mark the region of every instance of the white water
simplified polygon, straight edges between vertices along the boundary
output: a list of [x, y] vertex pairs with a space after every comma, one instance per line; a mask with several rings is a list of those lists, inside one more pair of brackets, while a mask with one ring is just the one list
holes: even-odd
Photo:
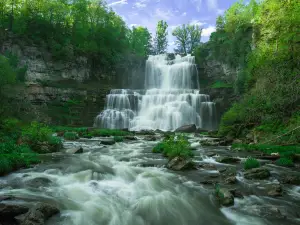
[[158, 55], [156, 56], [149, 56], [146, 65], [145, 84], [146, 92], [142, 93], [138, 91], [124, 90], [112, 90], [107, 97], [107, 101], [106, 110], [101, 113], [95, 120], [95, 126], [100, 127], [113, 129], [114, 128], [128, 128], [131, 130], [154, 130], [159, 129], [164, 131], [173, 130], [185, 125], [195, 124], [199, 128], [211, 130], [216, 128], [216, 116], [215, 103], [211, 102], [209, 95], [200, 94], [197, 68], [195, 64], [195, 58], [191, 56], [182, 57], [177, 55], [174, 60], [169, 60], [167, 55]]

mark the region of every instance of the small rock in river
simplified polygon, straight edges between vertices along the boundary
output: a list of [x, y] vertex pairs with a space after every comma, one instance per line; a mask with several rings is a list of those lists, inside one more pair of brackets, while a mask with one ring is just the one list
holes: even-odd
[[225, 182], [227, 184], [234, 184], [238, 181], [237, 180], [235, 176], [231, 176], [227, 178], [226, 177]]
[[178, 171], [185, 170], [191, 170], [196, 169], [194, 162], [190, 159], [186, 159], [182, 157], [175, 157], [175, 158], [168, 162], [167, 167], [168, 168], [172, 170]]
[[217, 188], [216, 193], [217, 197], [219, 200], [221, 205], [226, 206], [230, 206], [234, 205], [234, 197], [230, 191], [228, 189], [224, 188]]
[[229, 163], [227, 164], [232, 163], [237, 163], [241, 161], [239, 158], [232, 157], [222, 156], [220, 158], [219, 156], [216, 160], [217, 162], [222, 163]]
[[250, 170], [249, 170], [244, 173], [244, 177], [247, 179], [265, 179], [270, 177], [270, 175], [271, 175], [269, 170], [265, 168], [254, 168]]

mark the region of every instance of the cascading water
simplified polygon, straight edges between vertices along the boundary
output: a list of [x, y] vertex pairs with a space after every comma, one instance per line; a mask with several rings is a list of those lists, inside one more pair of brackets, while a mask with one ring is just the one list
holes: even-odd
[[129, 128], [131, 130], [154, 130], [159, 129], [165, 131], [173, 130], [184, 125], [194, 124], [199, 128], [210, 130], [217, 129], [215, 104], [211, 102], [209, 95], [200, 94], [197, 68], [195, 64], [195, 58], [189, 55], [184, 57], [176, 55], [174, 60], [169, 59], [167, 54], [165, 55], [149, 56], [146, 63], [145, 92], [130, 90], [112, 90], [107, 97], [107, 101], [106, 109], [95, 119], [95, 126], [104, 128], [115, 129]]

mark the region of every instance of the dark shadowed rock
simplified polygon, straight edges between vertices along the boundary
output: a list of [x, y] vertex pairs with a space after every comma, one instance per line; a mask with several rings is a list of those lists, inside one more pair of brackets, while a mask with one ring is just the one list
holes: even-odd
[[101, 140], [101, 144], [106, 145], [114, 145], [116, 142], [112, 139], [108, 139], [106, 140]]
[[217, 162], [222, 163], [230, 164], [231, 163], [237, 163], [241, 161], [239, 158], [232, 157], [220, 156], [222, 157], [218, 157], [216, 160]]
[[267, 194], [269, 195], [267, 196], [276, 197], [282, 196], [282, 188], [280, 184], [274, 184], [272, 185], [271, 185], [267, 188], [268, 190]]
[[127, 140], [134, 141], [132, 140], [136, 140], [138, 139], [134, 136], [125, 136], [124, 139]]
[[24, 182], [26, 186], [32, 187], [35, 188], [43, 187], [51, 185], [52, 181], [47, 178], [43, 177], [36, 177], [38, 178], [31, 179]]
[[148, 135], [144, 137], [144, 140], [149, 141], [155, 141], [158, 139], [154, 136], [152, 135]]
[[187, 125], [180, 127], [175, 130], [175, 132], [186, 133], [193, 133], [197, 131], [196, 125], [194, 124], [190, 125]]
[[185, 159], [181, 157], [175, 157], [175, 158], [168, 162], [167, 167], [168, 168], [172, 170], [178, 171], [185, 170], [191, 170], [196, 169], [194, 162], [190, 159]]
[[237, 180], [235, 176], [231, 176], [227, 178], [226, 177], [225, 182], [227, 184], [234, 184], [238, 181]]
[[58, 208], [52, 205], [44, 203], [37, 203], [34, 207], [30, 209], [27, 213], [16, 217], [17, 222], [18, 220], [19, 225], [44, 225], [47, 220], [54, 215], [59, 213], [59, 212]]
[[27, 206], [13, 203], [0, 203], [0, 213], [1, 217], [6, 218], [12, 218], [21, 214], [27, 213], [26, 212], [30, 209]]
[[216, 194], [218, 199], [219, 199], [220, 204], [224, 206], [230, 206], [234, 205], [234, 197], [230, 191], [228, 189], [224, 188], [220, 188], [216, 190]]
[[72, 149], [67, 149], [66, 152], [70, 154], [79, 154], [83, 153], [83, 149], [80, 145], [79, 147], [71, 148]]
[[271, 175], [269, 170], [265, 168], [255, 168], [250, 170], [249, 170], [244, 173], [244, 177], [247, 179], [265, 179], [270, 177], [270, 175]]
[[281, 182], [284, 184], [299, 185], [300, 185], [300, 175], [284, 175], [286, 176], [282, 177]]

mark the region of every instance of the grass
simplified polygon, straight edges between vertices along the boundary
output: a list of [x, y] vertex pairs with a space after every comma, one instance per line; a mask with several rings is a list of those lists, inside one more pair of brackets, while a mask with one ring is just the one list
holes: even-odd
[[279, 166], [290, 167], [294, 166], [293, 161], [291, 159], [283, 157], [283, 158], [278, 159], [275, 163]]
[[78, 139], [78, 134], [75, 132], [65, 132], [64, 135], [64, 139], [67, 140], [74, 140]]
[[165, 139], [160, 143], [159, 143], [153, 148], [152, 152], [157, 153], [164, 153], [162, 154], [170, 159], [172, 159], [179, 156], [185, 158], [189, 158], [193, 157], [193, 154], [190, 148], [190, 145], [186, 138], [182, 135], [177, 135], [179, 136], [169, 136], [171, 137]]
[[244, 169], [247, 170], [260, 167], [260, 164], [258, 160], [254, 158], [250, 157], [249, 158], [248, 157], [244, 163]]
[[102, 129], [95, 129], [90, 132], [92, 136], [97, 137], [104, 137], [117, 136], [121, 137], [122, 136], [127, 136], [132, 134], [129, 132], [124, 131], [120, 130], [116, 130]]
[[239, 144], [233, 144], [232, 147], [234, 149], [239, 149], [249, 151], [260, 151], [267, 154], [275, 153], [279, 153], [280, 156], [289, 158], [295, 154], [300, 154], [300, 147], [299, 145], [291, 146], [284, 146], [260, 144], [255, 145]]
[[219, 88], [233, 88], [233, 85], [231, 84], [225, 83], [221, 81], [218, 81], [214, 83], [211, 87], [212, 88], [218, 89]]

